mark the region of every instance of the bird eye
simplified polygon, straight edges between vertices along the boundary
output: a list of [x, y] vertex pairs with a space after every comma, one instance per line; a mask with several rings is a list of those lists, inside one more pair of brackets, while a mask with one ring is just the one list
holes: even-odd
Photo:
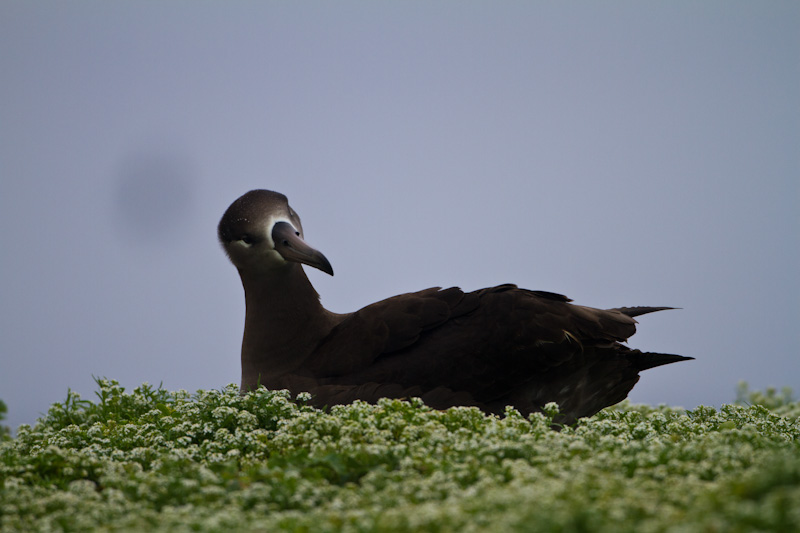
[[298, 236], [300, 236], [300, 232], [298, 231], [297, 231], [294, 233]]

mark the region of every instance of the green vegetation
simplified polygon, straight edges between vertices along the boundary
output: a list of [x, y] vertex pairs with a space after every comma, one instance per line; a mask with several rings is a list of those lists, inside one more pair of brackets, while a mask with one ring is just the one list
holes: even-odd
[[776, 414], [792, 418], [796, 418], [800, 417], [800, 402], [795, 401], [792, 397], [792, 392], [790, 388], [785, 387], [779, 392], [774, 388], [770, 387], [765, 392], [755, 391], [750, 391], [748, 386], [745, 382], [741, 382], [738, 386], [736, 404], [745, 406], [758, 405], [765, 407]]
[[[740, 392], [740, 404], [691, 410], [623, 404], [557, 432], [549, 428], [557, 407], [526, 419], [510, 408], [504, 418], [486, 416], [472, 407], [433, 412], [418, 401], [383, 400], [376, 407], [358, 402], [325, 412], [305, 405], [305, 395], [293, 400], [284, 392], [259, 390], [241, 397], [234, 385], [221, 391], [173, 392], [144, 385], [127, 394], [115, 381], [99, 380], [98, 402], [85, 401], [71, 391], [64, 402], [53, 406], [36, 427], [21, 426], [15, 438], [0, 444], [0, 530], [5, 531], [442, 531], [637, 531], [800, 531], [800, 407], [789, 394]], [[754, 401], [772, 401], [768, 408]]]
[[[6, 426], [0, 424], [0, 442], [10, 439], [10, 429]], [[5, 419], [7, 411], [7, 407], [4, 402], [0, 399], [0, 423]]]

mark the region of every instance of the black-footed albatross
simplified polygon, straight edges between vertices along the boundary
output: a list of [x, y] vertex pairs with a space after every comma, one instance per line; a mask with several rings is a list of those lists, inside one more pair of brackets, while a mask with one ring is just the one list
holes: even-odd
[[243, 392], [263, 385], [269, 388], [312, 393], [311, 403], [319, 407], [348, 403], [358, 399], [374, 403], [380, 398], [421, 398], [427, 405], [440, 410], [454, 406], [476, 406], [488, 413], [502, 414], [509, 404], [526, 416], [551, 401], [560, 404], [560, 415], [555, 422], [569, 424], [624, 399], [637, 381], [642, 370], [693, 358], [669, 354], [642, 352], [620, 344], [635, 333], [635, 316], [671, 308], [663, 307], [626, 307], [604, 310], [572, 304], [570, 298], [550, 292], [528, 290], [507, 284], [466, 293], [456, 287], [444, 289], [437, 287], [391, 297], [345, 315], [326, 311], [300, 263], [334, 275], [327, 257], [304, 242], [301, 221], [282, 193], [256, 189], [241, 196], [227, 209], [218, 226], [218, 237], [240, 275], [245, 292], [246, 312], [241, 358]]

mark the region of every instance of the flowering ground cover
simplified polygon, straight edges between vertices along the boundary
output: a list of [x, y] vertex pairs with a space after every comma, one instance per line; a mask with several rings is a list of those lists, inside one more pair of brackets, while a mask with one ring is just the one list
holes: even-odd
[[431, 410], [417, 401], [385, 400], [374, 406], [358, 402], [324, 411], [306, 405], [307, 397], [290, 398], [286, 392], [260, 390], [241, 396], [234, 385], [220, 391], [174, 392], [143, 385], [128, 393], [114, 381], [100, 379], [96, 402], [82, 399], [72, 392], [33, 427], [21, 426], [14, 437], [0, 436], [0, 530], [5, 531], [454, 531], [686, 532], [739, 531], [800, 531], [800, 404], [786, 394], [741, 392], [739, 404], [685, 411], [677, 408], [622, 405], [555, 432], [550, 428], [557, 406], [526, 419], [510, 408], [503, 417], [486, 416], [475, 408], [454, 408], [444, 412]]

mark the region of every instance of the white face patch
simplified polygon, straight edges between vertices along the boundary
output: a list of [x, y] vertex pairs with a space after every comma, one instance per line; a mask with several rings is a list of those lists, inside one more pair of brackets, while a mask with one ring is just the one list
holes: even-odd
[[[272, 215], [267, 220], [265, 225], [266, 229], [264, 236], [269, 249], [274, 251], [275, 247], [275, 243], [272, 238], [272, 232], [276, 224], [280, 222], [284, 222], [287, 223], [294, 228], [296, 232], [300, 233], [290, 219], [287, 218], [281, 215]], [[234, 243], [247, 249], [253, 246], [253, 242], [247, 242], [243, 239], [239, 239]]]
[[282, 222], [287, 223], [294, 228], [295, 232], [299, 232], [292, 221], [286, 217], [282, 215], [271, 215], [266, 222], [266, 240], [271, 250], [275, 250], [275, 243], [272, 237], [272, 233], [274, 228], [277, 223]]
[[246, 242], [243, 238], [230, 243], [240, 248], [243, 252], [247, 250], [246, 254], [248, 263], [252, 261], [252, 267], [259, 270], [263, 268], [268, 269], [285, 265], [287, 262], [279, 252], [275, 248], [275, 243], [272, 237], [272, 232], [276, 224], [283, 222], [287, 223], [297, 231], [293, 222], [284, 215], [276, 214], [268, 217], [265, 221], [263, 226], [265, 229], [263, 235], [259, 235], [259, 239], [264, 238], [258, 242], [258, 247], [250, 251], [256, 243], [254, 242]]

